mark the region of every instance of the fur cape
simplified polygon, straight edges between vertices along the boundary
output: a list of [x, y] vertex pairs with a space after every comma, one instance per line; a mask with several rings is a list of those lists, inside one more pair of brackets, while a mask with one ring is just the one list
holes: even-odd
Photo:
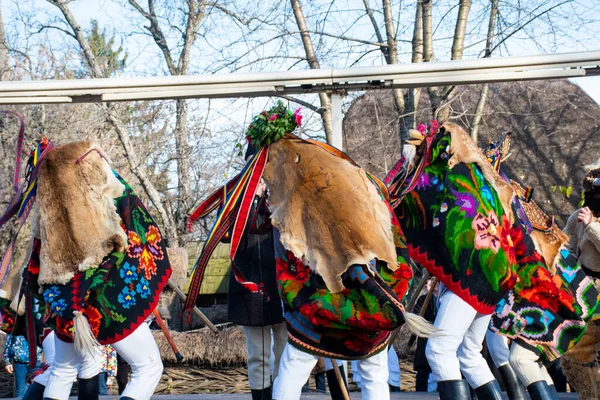
[[107, 254], [113, 251], [122, 252], [127, 242], [127, 237], [120, 225], [121, 219], [117, 213], [114, 201], [124, 192], [124, 187], [114, 175], [109, 165], [98, 153], [91, 150], [100, 148], [89, 140], [60, 146], [49, 153], [41, 166], [38, 177], [37, 204], [39, 211], [39, 222], [39, 232], [41, 241], [39, 285], [64, 284], [70, 281], [78, 270], [83, 271], [98, 265]]
[[345, 159], [340, 158], [317, 146], [293, 136], [289, 136], [270, 145], [267, 164], [263, 176], [269, 187], [273, 226], [279, 230], [282, 245], [305, 262], [322, 277], [328, 289], [335, 294], [345, 289], [341, 277], [351, 265], [358, 264], [367, 265], [373, 258], [385, 262], [393, 272], [397, 269], [397, 258], [389, 209], [374, 185], [363, 170]]

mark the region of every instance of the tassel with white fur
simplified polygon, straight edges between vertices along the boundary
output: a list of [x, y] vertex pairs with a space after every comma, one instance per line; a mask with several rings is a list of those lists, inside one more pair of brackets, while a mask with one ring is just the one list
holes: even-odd
[[443, 335], [443, 330], [436, 328], [429, 322], [424, 318], [418, 315], [413, 313], [405, 312], [404, 315], [405, 321], [410, 331], [419, 337], [433, 337]]
[[94, 349], [95, 348], [100, 347], [100, 345], [93, 334], [88, 321], [81, 311], [73, 311], [74, 319], [73, 318], [74, 335], [74, 345], [76, 350], [81, 354], [86, 354], [84, 353], [92, 354]]

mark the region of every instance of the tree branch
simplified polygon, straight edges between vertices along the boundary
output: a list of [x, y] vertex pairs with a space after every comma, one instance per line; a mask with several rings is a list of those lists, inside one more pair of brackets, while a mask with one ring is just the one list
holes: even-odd
[[176, 75], [177, 71], [167, 42], [158, 22], [154, 9], [154, 0], [148, 0], [149, 12], [147, 12], [134, 0], [128, 0], [129, 4], [133, 6], [138, 12], [150, 22], [150, 26], [145, 28], [150, 32], [155, 42], [163, 54], [168, 70], [172, 75]]
[[[320, 65], [316, 55], [310, 35], [299, 0], [290, 0], [298, 28], [299, 28], [303, 45], [305, 50], [307, 60], [311, 69], [320, 69]], [[328, 143], [331, 143], [332, 137], [332, 126], [331, 103], [329, 97], [326, 93], [319, 93], [321, 108], [324, 110], [322, 116], [324, 129]]]
[[[363, 0], [364, 5], [366, 13], [370, 20], [374, 30], [379, 43], [384, 43], [383, 37], [374, 16], [369, 4], [368, 0]], [[383, 54], [385, 59], [388, 64], [390, 63], [389, 58], [389, 51], [388, 46], [380, 46], [380, 49]]]

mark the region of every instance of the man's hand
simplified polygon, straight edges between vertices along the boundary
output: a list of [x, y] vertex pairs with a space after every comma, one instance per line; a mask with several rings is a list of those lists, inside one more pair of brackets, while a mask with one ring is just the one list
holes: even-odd
[[14, 370], [12, 364], [7, 364], [5, 367], [6, 372], [10, 374], [13, 374]]
[[579, 212], [577, 216], [578, 221], [583, 223], [586, 226], [593, 221], [593, 215], [591, 211], [588, 207], [583, 207]]

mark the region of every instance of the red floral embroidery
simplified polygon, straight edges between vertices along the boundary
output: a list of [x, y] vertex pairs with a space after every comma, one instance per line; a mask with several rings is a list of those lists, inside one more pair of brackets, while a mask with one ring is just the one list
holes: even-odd
[[161, 236], [156, 226], [151, 225], [146, 233], [145, 242], [133, 231], [128, 231], [128, 241], [129, 245], [127, 249], [127, 253], [129, 257], [135, 258], [139, 258], [138, 274], [142, 268], [143, 269], [145, 278], [149, 280], [157, 272], [155, 260], [161, 260], [165, 257], [160, 246]]

